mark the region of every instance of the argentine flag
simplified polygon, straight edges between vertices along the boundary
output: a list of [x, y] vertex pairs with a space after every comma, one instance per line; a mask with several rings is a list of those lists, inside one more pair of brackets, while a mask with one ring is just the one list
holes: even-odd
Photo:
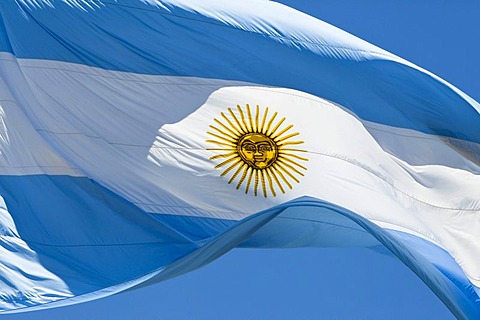
[[171, 278], [201, 267], [237, 246], [256, 248], [316, 247], [363, 247], [388, 251], [416, 273], [459, 319], [480, 319], [480, 105], [451, 84], [409, 62], [323, 22], [277, 3], [259, 0], [227, 1], [215, 0], [1, 0], [0, 5], [0, 314], [43, 309], [88, 301]]

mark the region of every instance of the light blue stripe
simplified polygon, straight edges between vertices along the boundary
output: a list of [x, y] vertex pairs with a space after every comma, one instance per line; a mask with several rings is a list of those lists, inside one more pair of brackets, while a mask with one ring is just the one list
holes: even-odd
[[[131, 279], [133, 275], [145, 274], [160, 266], [167, 265], [173, 261], [195, 250], [196, 246], [184, 235], [164, 224], [155, 220], [133, 205], [87, 178], [77, 178], [65, 176], [0, 176], [0, 195], [3, 197], [20, 237], [32, 250], [36, 251], [43, 266], [64, 280], [75, 295], [111, 286]], [[10, 241], [6, 240], [0, 242], [8, 250]]]
[[407, 247], [412, 248], [419, 253], [429, 261], [437, 268], [463, 292], [467, 296], [469, 300], [473, 301], [480, 311], [480, 299], [475, 288], [472, 285], [460, 267], [452, 256], [447, 252], [441, 248], [423, 239], [399, 231], [389, 230], [390, 233]]
[[171, 6], [167, 9], [132, 0], [120, 0], [116, 2], [106, 2], [98, 8], [84, 11], [67, 5], [60, 1], [52, 1], [55, 8], [46, 7], [29, 9], [23, 5], [23, 14], [14, 0], [0, 1], [1, 16], [4, 24], [0, 26], [0, 51], [11, 52], [19, 58], [55, 60], [76, 63], [113, 70], [156, 75], [189, 76], [245, 81], [260, 84], [297, 89], [331, 100], [348, 108], [361, 118], [367, 121], [480, 143], [480, 114], [473, 107], [446, 85], [417, 70], [398, 63], [386, 60], [370, 60], [366, 58], [360, 61], [339, 52], [347, 50], [324, 44], [310, 44], [318, 47], [315, 53], [304, 46], [297, 40], [254, 32], [249, 32], [228, 26], [226, 22], [203, 16], [198, 13]]
[[[376, 247], [383, 246], [416, 273], [439, 297], [458, 318], [472, 319], [480, 317], [479, 298], [463, 273], [445, 251], [421, 239], [384, 230], [352, 212], [330, 203], [306, 197], [285, 203], [240, 221], [235, 221], [146, 213], [88, 178], [38, 175], [34, 176], [0, 176], [0, 194], [4, 199], [21, 237], [38, 255], [43, 266], [66, 282], [70, 290], [77, 296], [71, 302], [79, 302], [107, 294], [168, 279], [206, 264], [237, 245], [245, 247], [352, 246]], [[0, 235], [0, 245], [8, 250], [8, 239]], [[32, 306], [32, 301], [21, 299], [16, 306]], [[0, 285], [6, 283], [0, 274]], [[57, 304], [69, 303], [65, 300]], [[42, 285], [40, 278], [38, 286]], [[3, 293], [6, 288], [0, 288]]]

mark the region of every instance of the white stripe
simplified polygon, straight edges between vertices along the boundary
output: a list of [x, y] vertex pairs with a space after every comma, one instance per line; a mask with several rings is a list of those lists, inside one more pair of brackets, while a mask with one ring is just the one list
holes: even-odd
[[77, 176], [82, 175], [80, 170], [63, 159], [38, 133], [35, 129], [36, 121], [35, 117], [28, 117], [28, 110], [35, 109], [42, 112], [48, 112], [44, 107], [36, 101], [15, 59], [10, 54], [0, 53], [0, 175], [9, 175], [43, 174], [58, 175], [66, 175]]
[[469, 171], [475, 174], [480, 174], [480, 144], [472, 142], [446, 137], [422, 133], [414, 130], [401, 128], [392, 127], [363, 120], [362, 122], [365, 127], [383, 149], [398, 158], [412, 165], [418, 166], [425, 165], [437, 165], [460, 169]]
[[[151, 143], [152, 133], [158, 129], [158, 118], [167, 123], [177, 121], [203, 103], [212, 92], [222, 87], [230, 86], [255, 85], [250, 83], [188, 77], [156, 76], [132, 74], [89, 67], [69, 63], [39, 60], [16, 60], [10, 53], [0, 53], [2, 78], [9, 82], [2, 82], [1, 103], [4, 109], [27, 108], [32, 125], [42, 134], [53, 133], [68, 135], [84, 135], [104, 140], [107, 144], [116, 144], [137, 147], [149, 147]], [[383, 148], [397, 157], [413, 165], [437, 164], [479, 173], [480, 169], [480, 160], [472, 157], [480, 152], [480, 144], [422, 133], [412, 130], [392, 127], [359, 119]], [[57, 168], [70, 166], [64, 162], [58, 163], [58, 159], [25, 163], [22, 167], [45, 168], [51, 174], [62, 174], [79, 175], [70, 168], [63, 171]], [[25, 174], [44, 173], [41, 169], [29, 169], [17, 170], [13, 164], [7, 169], [5, 164], [0, 167], [0, 174]], [[139, 99], [133, 101], [131, 97], [119, 96], [113, 89], [134, 89]], [[92, 88], [109, 96], [111, 103], [98, 96], [87, 99]], [[16, 125], [18, 131], [24, 136], [27, 129]], [[106, 105], [114, 109], [101, 110]], [[3, 129], [4, 140], [9, 138]], [[126, 116], [120, 119], [118, 113], [122, 113]], [[98, 118], [104, 121], [93, 123]], [[38, 145], [34, 140], [30, 145]], [[15, 119], [16, 124], [22, 122]]]

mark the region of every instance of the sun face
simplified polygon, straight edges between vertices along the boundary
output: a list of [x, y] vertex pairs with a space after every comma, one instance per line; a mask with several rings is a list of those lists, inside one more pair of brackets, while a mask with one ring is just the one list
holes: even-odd
[[250, 133], [242, 136], [239, 140], [237, 147], [237, 151], [240, 156], [247, 164], [256, 169], [264, 169], [271, 166], [277, 158], [278, 154], [278, 147], [272, 139], [265, 135], [260, 133]]
[[298, 140], [291, 140], [300, 133], [290, 131], [294, 125], [284, 125], [286, 118], [277, 119], [277, 111], [270, 116], [268, 107], [262, 112], [257, 104], [254, 114], [247, 103], [244, 111], [238, 104], [236, 110], [228, 107], [228, 112], [221, 113], [221, 117], [214, 119], [215, 124], [209, 126], [212, 130], [206, 133], [214, 138], [205, 141], [217, 147], [206, 149], [219, 153], [209, 159], [221, 161], [215, 167], [215, 169], [224, 169], [220, 176], [231, 175], [228, 184], [236, 183], [236, 189], [240, 189], [244, 184], [246, 195], [251, 189], [256, 197], [260, 188], [265, 198], [269, 193], [275, 197], [278, 191], [285, 193], [286, 188], [292, 189], [292, 182], [300, 183], [299, 176], [304, 176], [303, 171], [308, 170], [302, 163], [309, 160], [297, 154], [307, 152], [295, 147], [305, 142]]

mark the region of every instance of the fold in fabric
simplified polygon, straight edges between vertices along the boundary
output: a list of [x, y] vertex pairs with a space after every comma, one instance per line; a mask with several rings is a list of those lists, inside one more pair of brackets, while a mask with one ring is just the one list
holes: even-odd
[[365, 247], [395, 256], [432, 289], [458, 319], [480, 319], [480, 219], [480, 105], [454, 86], [411, 63], [310, 16], [274, 2], [254, 0], [239, 1], [143, 0], [4, 0], [0, 4], [0, 313], [8, 313], [42, 309], [87, 301], [172, 278], [205, 265], [235, 247], [264, 248], [309, 247]]

